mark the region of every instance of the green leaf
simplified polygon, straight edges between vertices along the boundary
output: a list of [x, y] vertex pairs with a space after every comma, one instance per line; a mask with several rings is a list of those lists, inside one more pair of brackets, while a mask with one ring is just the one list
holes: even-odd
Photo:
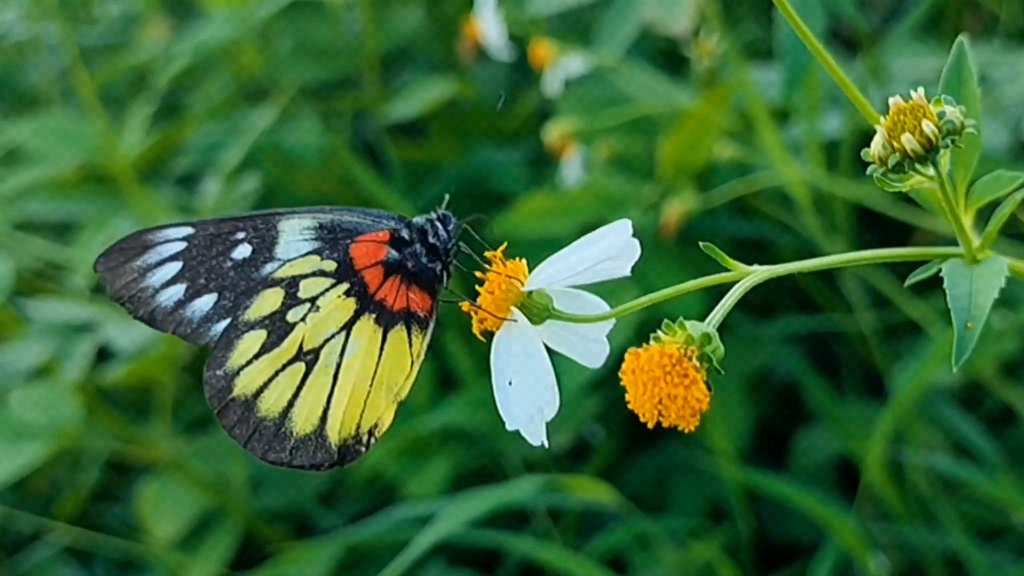
[[378, 576], [397, 576], [404, 573], [438, 544], [465, 531], [474, 523], [496, 513], [511, 509], [535, 507], [549, 501], [548, 505], [563, 507], [611, 509], [622, 508], [624, 502], [620, 494], [607, 483], [590, 477], [569, 475], [553, 475], [549, 476], [525, 476], [502, 483], [470, 489], [451, 497], [447, 506], [435, 515], [432, 519], [402, 551], [380, 572]]
[[961, 205], [966, 195], [967, 188], [981, 152], [981, 98], [977, 72], [973, 59], [967, 34], [963, 33], [956, 38], [940, 78], [939, 92], [953, 97], [957, 103], [964, 106], [966, 110], [966, 118], [975, 120], [975, 134], [964, 134], [961, 140], [962, 147], [952, 149], [951, 163], [953, 180], [956, 187], [956, 193]]
[[674, 184], [691, 178], [699, 174], [711, 161], [713, 148], [723, 133], [732, 96], [731, 90], [723, 85], [706, 93], [695, 105], [681, 114], [674, 126], [660, 136], [656, 151], [656, 169], [658, 180], [663, 183]]
[[458, 538], [458, 542], [471, 546], [502, 551], [509, 556], [520, 556], [530, 559], [547, 574], [556, 574], [568, 576], [613, 576], [615, 573], [586, 555], [556, 542], [546, 541], [530, 535], [505, 530], [485, 529], [474, 529], [467, 532]]
[[527, 0], [525, 4], [525, 10], [527, 15], [531, 17], [546, 17], [558, 14], [573, 9], [588, 5], [593, 3], [597, 0]]
[[84, 402], [76, 389], [63, 384], [47, 382], [22, 386], [12, 391], [7, 399], [11, 417], [24, 425], [39, 429], [60, 430], [77, 430], [84, 424], [86, 416]]
[[383, 107], [381, 114], [382, 121], [388, 125], [398, 124], [415, 120], [432, 112], [457, 96], [461, 89], [461, 83], [455, 75], [433, 75], [418, 79], [402, 87]]
[[939, 272], [945, 260], [933, 260], [923, 265], [916, 269], [909, 275], [905, 281], [904, 286], [909, 287], [933, 276]]
[[983, 232], [980, 244], [980, 249], [987, 249], [997, 240], [1001, 229], [1011, 214], [1013, 214], [1024, 199], [1024, 189], [1016, 192], [1002, 202], [992, 214]]
[[48, 460], [56, 450], [56, 442], [49, 438], [22, 438], [0, 437], [0, 454], [4, 455], [0, 460], [0, 489], [3, 489], [29, 474]]
[[17, 278], [17, 268], [14, 259], [4, 253], [0, 253], [0, 302], [4, 302], [13, 292]]
[[1008, 273], [1008, 263], [1004, 258], [996, 256], [971, 265], [960, 258], [947, 260], [942, 267], [942, 274], [953, 324], [954, 334], [952, 365], [954, 370], [958, 369], [968, 357], [976, 344], [995, 300], [1005, 284]]
[[1001, 169], [989, 173], [979, 179], [971, 186], [967, 199], [967, 209], [972, 213], [990, 202], [997, 200], [1015, 191], [1024, 184], [1024, 172]]
[[137, 519], [152, 541], [163, 546], [177, 543], [193, 529], [212, 504], [208, 495], [190, 483], [173, 476], [165, 474], [156, 474], [142, 479], [139, 483], [135, 498], [135, 506]]

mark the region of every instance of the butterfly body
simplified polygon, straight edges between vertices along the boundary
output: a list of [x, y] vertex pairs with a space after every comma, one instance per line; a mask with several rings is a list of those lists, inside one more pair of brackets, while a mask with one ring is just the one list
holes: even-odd
[[444, 209], [410, 219], [377, 209], [319, 208], [262, 212], [240, 216], [164, 226], [135, 232], [114, 244], [98, 257], [95, 267], [111, 297], [142, 322], [193, 343], [213, 347], [204, 371], [205, 396], [228, 434], [256, 456], [274, 465], [310, 469], [324, 469], [349, 463], [361, 456], [388, 427], [416, 377], [433, 329], [438, 293], [448, 283], [461, 224]]

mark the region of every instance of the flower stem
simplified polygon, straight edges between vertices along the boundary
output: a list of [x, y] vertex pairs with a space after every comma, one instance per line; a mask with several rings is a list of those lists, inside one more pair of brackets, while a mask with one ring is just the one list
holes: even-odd
[[861, 113], [870, 126], [878, 125], [880, 115], [874, 108], [859, 89], [840, 67], [795, 11], [788, 0], [772, 0], [775, 5], [800, 39], [837, 84], [857, 110]]
[[963, 251], [960, 247], [901, 247], [863, 250], [814, 258], [765, 267], [756, 270], [734, 286], [708, 315], [705, 322], [710, 328], [717, 328], [731, 310], [745, 294], [758, 285], [772, 279], [788, 275], [869, 264], [908, 261], [919, 261], [962, 256]]
[[957, 239], [963, 249], [965, 259], [970, 263], [977, 262], [978, 258], [975, 248], [975, 239], [967, 228], [961, 215], [962, 211], [958, 207], [949, 184], [946, 171], [942, 169], [938, 161], [933, 161], [932, 166], [939, 189], [939, 198], [952, 225]]
[[773, 265], [757, 265], [744, 270], [724, 272], [695, 279], [651, 293], [626, 303], [604, 313], [591, 315], [576, 314], [555, 310], [549, 319], [575, 323], [593, 323], [620, 318], [649, 307], [698, 290], [718, 285], [738, 282], [708, 316], [708, 322], [719, 323], [744, 294], [754, 287], [766, 281], [786, 275], [870, 264], [911, 261], [921, 261], [962, 256], [964, 252], [961, 247], [900, 247], [892, 248], [872, 249], [819, 257]]
[[732, 283], [740, 280], [748, 275], [749, 271], [729, 271], [694, 279], [653, 292], [600, 314], [590, 315], [570, 313], [555, 309], [549, 319], [577, 323], [593, 323], [616, 319], [686, 294], [716, 285]]

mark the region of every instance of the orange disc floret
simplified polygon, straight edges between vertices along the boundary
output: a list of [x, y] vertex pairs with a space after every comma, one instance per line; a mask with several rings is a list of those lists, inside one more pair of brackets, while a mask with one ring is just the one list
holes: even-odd
[[484, 281], [475, 288], [478, 294], [476, 302], [462, 302], [459, 307], [471, 316], [473, 333], [483, 341], [485, 332], [496, 332], [511, 315], [512, 308], [520, 304], [525, 297], [524, 289], [529, 273], [528, 265], [523, 258], [508, 259], [503, 255], [508, 243], [502, 245], [496, 250], [485, 252], [484, 256], [488, 261], [486, 270], [476, 272], [476, 277]]
[[686, 432], [693, 432], [698, 426], [702, 416], [710, 406], [711, 393], [707, 385], [707, 372], [697, 359], [698, 350], [691, 346], [681, 346], [670, 343], [649, 343], [641, 347], [628, 349], [619, 372], [620, 380], [626, 391], [626, 402], [629, 409], [636, 413], [641, 421], [651, 428], [660, 423], [663, 427], [674, 427]]

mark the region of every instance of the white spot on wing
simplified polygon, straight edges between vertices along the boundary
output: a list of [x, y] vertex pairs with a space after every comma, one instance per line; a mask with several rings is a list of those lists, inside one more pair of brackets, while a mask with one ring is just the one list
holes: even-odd
[[169, 307], [182, 298], [186, 289], [186, 283], [178, 283], [161, 290], [155, 297], [157, 304], [162, 307]]
[[235, 247], [235, 249], [231, 252], [230, 257], [235, 260], [241, 260], [246, 258], [251, 255], [253, 249], [252, 245], [246, 242], [244, 242]]
[[195, 232], [195, 228], [188, 226], [174, 226], [155, 231], [150, 237], [155, 242], [162, 242], [171, 240], [175, 240], [189, 236]]
[[218, 294], [214, 292], [204, 295], [190, 302], [184, 311], [185, 315], [189, 317], [192, 321], [197, 321], [210, 311], [218, 299]]
[[318, 220], [307, 217], [289, 217], [281, 219], [277, 228], [277, 240], [275, 248], [275, 259], [285, 261], [290, 260], [316, 249], [319, 245], [316, 239], [317, 226]]
[[233, 236], [233, 239], [238, 240], [244, 239], [247, 235], [245, 231], [238, 231], [240, 232], [236, 232]]
[[210, 337], [214, 339], [219, 338], [230, 322], [230, 318], [219, 321], [210, 327], [209, 332]]
[[185, 249], [188, 244], [184, 241], [172, 241], [153, 247], [137, 260], [139, 266], [148, 267], [161, 261]]
[[261, 270], [262, 275], [269, 275], [271, 274], [283, 265], [283, 262], [276, 260], [266, 263]]
[[164, 264], [151, 271], [143, 282], [143, 285], [153, 288], [158, 288], [164, 284], [178, 273], [183, 266], [183, 261], [173, 261]]

